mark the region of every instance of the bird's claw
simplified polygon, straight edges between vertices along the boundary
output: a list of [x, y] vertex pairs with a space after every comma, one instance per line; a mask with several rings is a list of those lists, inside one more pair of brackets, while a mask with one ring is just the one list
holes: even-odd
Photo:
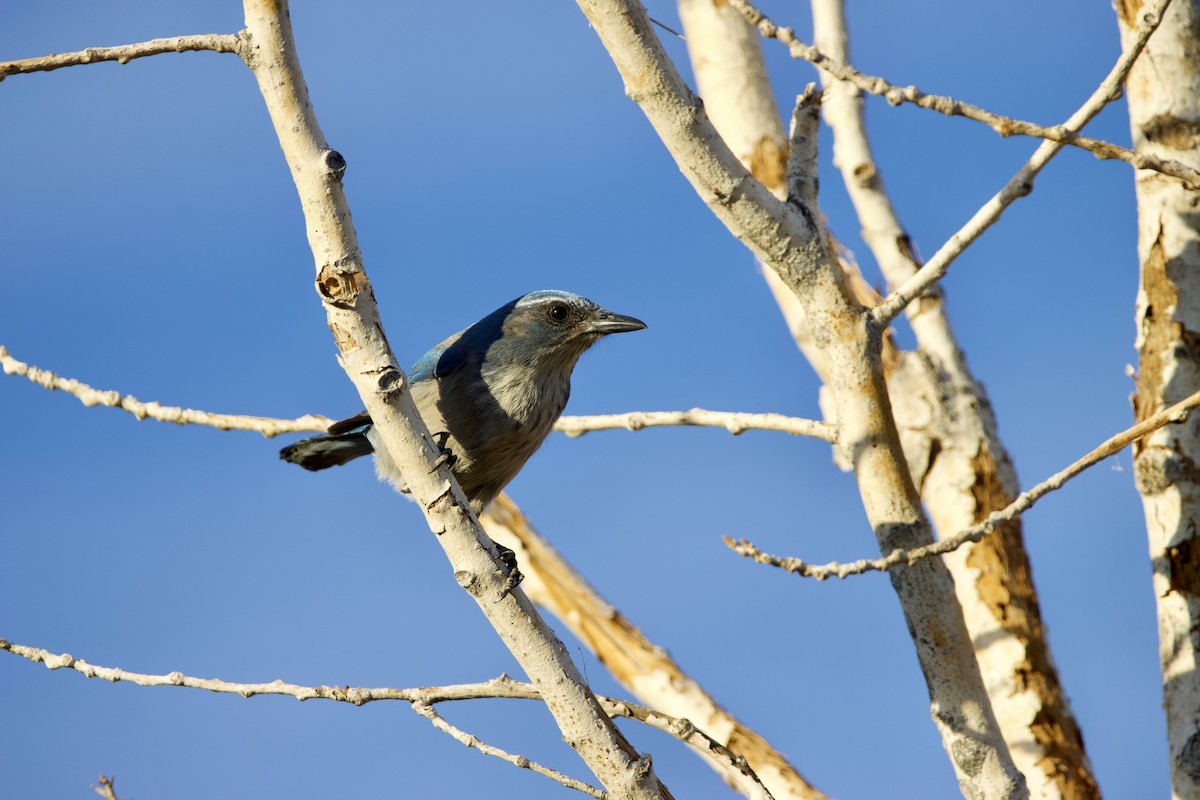
[[436, 445], [440, 453], [429, 473], [437, 472], [443, 465], [452, 469], [457, 462], [458, 458], [449, 447], [447, 443], [450, 436], [449, 432], [444, 431], [432, 434]]
[[507, 596], [522, 582], [524, 577], [518, 568], [516, 556], [514, 551], [500, 544], [496, 544], [498, 559], [507, 569], [507, 574], [499, 596], [496, 602], [502, 600]]

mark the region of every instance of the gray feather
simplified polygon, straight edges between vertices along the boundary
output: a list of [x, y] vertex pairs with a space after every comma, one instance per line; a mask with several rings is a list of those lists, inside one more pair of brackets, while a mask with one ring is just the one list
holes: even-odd
[[[641, 321], [612, 313], [591, 301], [570, 293], [546, 289], [520, 297], [431, 349], [417, 363], [410, 374], [411, 395], [431, 432], [454, 457], [452, 470], [477, 514], [502, 491], [544, 441], [569, 400], [571, 374], [581, 354], [606, 334], [643, 329]], [[374, 451], [378, 475], [407, 493], [406, 481], [378, 442], [368, 416], [364, 413], [330, 427], [332, 435], [304, 440], [281, 451], [281, 458], [317, 471]]]

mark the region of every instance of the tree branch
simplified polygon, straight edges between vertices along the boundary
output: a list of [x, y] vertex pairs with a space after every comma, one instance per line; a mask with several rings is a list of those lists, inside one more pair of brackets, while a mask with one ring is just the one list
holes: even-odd
[[[627, 95], [637, 102], [680, 169], [709, 209], [795, 294], [814, 330], [831, 377], [829, 382], [839, 426], [839, 451], [853, 467], [864, 507], [883, 552], [918, 547], [934, 541], [907, 468], [891, 414], [882, 367], [882, 328], [871, 323], [820, 231], [819, 214], [804, 205], [779, 201], [731, 152], [661, 46], [637, 0], [577, 0], [622, 77]], [[890, 574], [931, 696], [931, 712], [964, 793], [981, 798], [1017, 798], [1027, 796], [1024, 782], [1000, 736], [949, 575], [941, 561], [929, 560]]]
[[109, 61], [116, 61], [124, 65], [134, 59], [166, 53], [178, 53], [194, 51], [210, 51], [220, 53], [239, 53], [241, 45], [239, 34], [199, 34], [155, 39], [139, 43], [109, 47], [90, 48], [80, 51], [38, 57], [0, 63], [0, 80], [15, 74], [50, 71], [66, 67]]
[[882, 97], [893, 106], [909, 103], [950, 116], [960, 116], [987, 125], [1004, 137], [1019, 135], [1041, 139], [1086, 150], [1101, 160], [1120, 160], [1140, 169], [1152, 170], [1179, 179], [1191, 190], [1200, 190], [1200, 171], [1178, 161], [1162, 158], [1132, 150], [1104, 141], [1080, 135], [1069, 125], [1046, 126], [1001, 115], [950, 97], [925, 93], [915, 86], [899, 87], [880, 77], [862, 73], [849, 64], [799, 40], [791, 28], [778, 26], [752, 4], [743, 0], [728, 0], [730, 6], [738, 11], [767, 38], [776, 40], [787, 46], [793, 58], [807, 61], [840, 80], [850, 83], [867, 92]]
[[[1194, 468], [1200, 457], [1200, 428], [1195, 423], [1157, 432], [1134, 446], [1132, 472], [1144, 515], [1153, 596], [1155, 602], [1168, 773], [1172, 798], [1200, 799], [1200, 716], [1200, 599], [1196, 553], [1200, 553], [1200, 473]], [[1133, 411], [1136, 419], [1144, 418], [1200, 388], [1200, 360], [1192, 333], [1200, 327], [1200, 218], [1197, 214], [1197, 195], [1149, 174], [1136, 181], [1138, 286], [1135, 297], [1134, 342], [1138, 355]], [[1200, 51], [1196, 46], [1200, 24], [1200, 0], [1176, 1], [1125, 84], [1130, 133], [1136, 148], [1164, 157], [1174, 157], [1200, 168], [1196, 134], [1200, 127]], [[1129, 47], [1136, 37], [1146, 0], [1123, 0], [1114, 3], [1122, 46]]]
[[883, 558], [844, 563], [834, 562], [817, 566], [794, 557], [781, 557], [765, 553], [748, 541], [724, 537], [725, 544], [739, 554], [793, 573], [822, 580], [832, 577], [841, 578], [873, 571], [887, 571], [898, 565], [912, 565], [924, 559], [952, 551], [969, 542], [978, 542], [1003, 524], [1013, 520], [1031, 508], [1044, 496], [1058, 489], [1077, 475], [1165, 425], [1185, 421], [1191, 410], [1200, 405], [1200, 390], [1182, 401], [1109, 438], [1083, 457], [1020, 495], [1005, 508], [991, 514], [983, 521], [948, 538], [927, 546], [908, 550], [895, 550]]
[[289, 420], [252, 416], [221, 414], [186, 408], [163, 406], [156, 402], [143, 403], [132, 396], [113, 390], [99, 390], [73, 379], [63, 378], [50, 371], [31, 366], [12, 357], [6, 347], [0, 345], [0, 366], [6, 374], [23, 376], [38, 385], [53, 391], [63, 391], [76, 397], [86, 406], [100, 405], [125, 410], [140, 419], [150, 419], [182, 425], [195, 424], [226, 430], [256, 431], [269, 438], [288, 433], [325, 431], [333, 420], [317, 415], [309, 415]]
[[486, 743], [450, 723], [441, 716], [431, 704], [415, 701], [411, 706], [415, 712], [427, 718], [435, 727], [469, 748], [473, 748], [484, 754], [506, 761], [520, 768], [527, 769], [557, 782], [566, 787], [599, 799], [607, 798], [608, 794], [603, 791], [543, 765], [524, 756], [510, 753], [500, 748]]
[[[258, 432], [269, 438], [285, 433], [324, 432], [334, 420], [320, 415], [308, 415], [290, 420], [253, 416], [224, 414], [162, 405], [154, 401], [145, 403], [115, 390], [98, 390], [77, 380], [64, 378], [50, 371], [31, 366], [12, 357], [7, 348], [0, 344], [0, 366], [6, 374], [23, 376], [38, 385], [51, 390], [63, 391], [76, 397], [86, 406], [99, 405], [123, 409], [140, 419], [149, 419], [183, 425], [194, 424], [225, 430], [244, 430]], [[650, 427], [679, 426], [722, 427], [737, 436], [748, 430], [767, 430], [820, 439], [836, 444], [836, 427], [825, 422], [771, 413], [720, 412], [695, 408], [687, 411], [631, 412], [621, 414], [560, 417], [554, 429], [574, 438], [592, 431], [615, 429], [635, 431]]]
[[[1074, 714], [1066, 698], [1048, 642], [1019, 518], [977, 544], [968, 544], [946, 559], [972, 640], [991, 643], [975, 651], [1000, 728], [1016, 764], [1028, 780], [1031, 796], [1049, 800], [1099, 800], [1100, 795]], [[903, 354], [888, 379], [889, 393], [912, 475], [936, 529], [945, 535], [965, 529], [1010, 504], [1020, 490], [1014, 467], [1001, 439], [985, 387], [975, 379], [947, 316], [944, 296], [937, 284], [905, 309], [920, 352]], [[821, 70], [824, 118], [833, 132], [835, 161], [859, 218], [862, 234], [890, 287], [897, 287], [920, 268], [914, 247], [889, 197], [868, 136], [862, 90]], [[851, 62], [845, 0], [812, 0], [813, 43], [838, 62]]]
[[634, 412], [620, 414], [585, 416], [564, 416], [555, 424], [555, 429], [573, 438], [592, 431], [614, 429], [639, 430], [649, 427], [672, 426], [690, 426], [721, 427], [736, 435], [752, 429], [784, 432], [792, 435], [816, 438], [832, 443], [837, 441], [836, 427], [825, 422], [770, 413], [720, 412], [694, 408], [688, 411]]
[[[699, 751], [730, 785], [740, 785], [744, 772], [737, 761], [727, 759], [724, 747], [736, 752], [776, 798], [793, 800], [827, 800], [826, 796], [806, 781], [783, 754], [718, 703], [697, 681], [687, 674], [665, 649], [650, 641], [638, 627], [615, 608], [572, 567], [534, 527], [505, 493], [486, 509], [483, 520], [490, 537], [514, 551], [527, 577], [522, 586], [532, 601], [553, 613], [607, 668], [614, 678], [644, 703], [674, 718], [690, 720], [713, 737], [713, 746]], [[614, 709], [605, 707], [610, 716]]]
[[819, 170], [818, 165], [818, 145], [820, 125], [820, 111], [823, 100], [823, 92], [810, 83], [797, 98], [793, 110], [789, 136], [787, 167], [786, 193], [789, 202], [803, 204], [811, 208], [818, 207]]
[[[1044, 141], [1027, 162], [999, 192], [995, 195], [914, 274], [871, 311], [876, 325], [885, 326], [912, 301], [946, 274], [952, 262], [1002, 215], [1009, 205], [1032, 192], [1034, 179], [1064, 145], [1055, 141]], [[1144, 13], [1133, 43], [1123, 52], [1110, 72], [1091, 96], [1059, 127], [1073, 133], [1085, 125], [1108, 104], [1120, 96], [1121, 85], [1152, 34], [1158, 27], [1171, 0], [1160, 0], [1155, 8]]]
[[244, 0], [247, 45], [242, 48], [242, 57], [254, 73], [298, 193], [317, 270], [316, 286], [341, 355], [342, 365], [364, 402], [388, 456], [406, 477], [408, 487], [453, 567], [455, 578], [470, 595], [539, 691], [565, 738], [609, 791], [621, 798], [652, 800], [670, 796], [655, 777], [651, 759], [641, 756], [604, 713], [567, 651], [518, 587], [514, 590], [508, 579], [510, 571], [477, 520], [415, 406], [405, 376], [396, 361], [383, 330], [370, 281], [366, 275], [341, 180], [347, 166], [343, 156], [328, 147], [309, 98], [292, 33], [286, 0]]
[[114, 788], [115, 777], [107, 777], [101, 772], [98, 784], [93, 784], [92, 788], [98, 795], [107, 800], [119, 800]]
[[[177, 686], [251, 698], [258, 695], [290, 696], [302, 701], [320, 699], [362, 706], [369, 702], [386, 701], [407, 701], [416, 712], [429, 719], [436, 727], [467, 746], [527, 769], [594, 797], [607, 797], [604, 792], [530, 760], [486, 744], [444, 720], [433, 708], [436, 703], [481, 699], [521, 699], [544, 700], [533, 684], [517, 681], [505, 675], [484, 682], [406, 689], [303, 686], [277, 680], [269, 683], [239, 683], [191, 677], [179, 672], [155, 675], [132, 672], [117, 668], [94, 665], [65, 653], [61, 654], [0, 639], [0, 649], [34, 662], [43, 664], [50, 670], [71, 669], [89, 678], [99, 678], [113, 683], [122, 682], [143, 686]], [[736, 786], [745, 796], [754, 800], [772, 800], [742, 756], [731, 751], [686, 719], [670, 716], [641, 705], [598, 695], [598, 700], [608, 717], [625, 717], [663, 731], [708, 757], [724, 762], [731, 772], [742, 777]]]

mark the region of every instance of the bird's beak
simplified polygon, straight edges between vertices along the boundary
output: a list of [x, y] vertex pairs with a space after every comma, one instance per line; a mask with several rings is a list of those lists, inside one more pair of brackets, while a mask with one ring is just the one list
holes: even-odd
[[641, 330], [647, 327], [645, 323], [631, 316], [620, 315], [605, 311], [592, 321], [588, 327], [588, 332], [600, 335]]

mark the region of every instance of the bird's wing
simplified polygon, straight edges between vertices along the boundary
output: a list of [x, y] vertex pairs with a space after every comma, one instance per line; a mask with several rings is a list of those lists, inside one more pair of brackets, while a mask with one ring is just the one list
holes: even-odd
[[[442, 377], [461, 367], [467, 358], [468, 350], [465, 346], [454, 347], [460, 336], [461, 332], [450, 337], [430, 350], [417, 361], [408, 375], [410, 382], [420, 382]], [[328, 434], [336, 435], [348, 433], [356, 429], [373, 424], [368, 412], [364, 411], [357, 415], [347, 419], [333, 423], [327, 430]]]
[[327, 433], [334, 435], [348, 433], [356, 429], [372, 424], [372, 419], [366, 411], [364, 411], [353, 417], [333, 423], [327, 428]]
[[463, 332], [459, 332], [445, 340], [424, 354], [414, 365], [409, 374], [409, 380], [413, 382], [426, 381], [436, 378], [440, 378], [449, 374], [463, 365], [467, 359], [469, 348], [460, 344], [460, 339]]

